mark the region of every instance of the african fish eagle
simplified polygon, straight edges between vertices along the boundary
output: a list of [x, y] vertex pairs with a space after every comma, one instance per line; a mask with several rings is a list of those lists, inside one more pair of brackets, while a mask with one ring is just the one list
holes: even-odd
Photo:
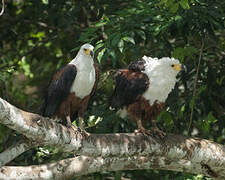
[[[181, 64], [177, 59], [165, 57], [160, 59], [143, 56], [141, 60], [135, 61], [128, 65], [128, 68], [118, 70], [115, 76], [115, 88], [113, 93], [110, 99], [110, 106], [118, 111], [121, 116], [129, 115], [131, 119], [137, 122], [138, 130], [135, 132], [140, 132], [146, 135], [153, 134], [151, 135], [158, 134], [161, 138], [166, 134], [158, 129], [156, 125], [155, 120], [158, 115], [163, 108], [168, 95], [174, 87], [177, 80], [176, 77], [179, 71], [185, 69], [185, 66]], [[145, 129], [143, 125], [145, 125], [151, 118], [153, 128], [150, 130]]]
[[68, 127], [73, 127], [72, 123], [78, 115], [78, 126], [83, 130], [83, 119], [85, 111], [87, 108], [90, 97], [92, 96], [96, 89], [98, 76], [98, 68], [96, 62], [93, 61], [94, 51], [93, 53], [94, 47], [89, 44], [85, 44], [81, 46], [81, 47], [76, 57], [68, 64], [64, 67], [57, 71], [50, 83], [46, 95], [45, 100], [42, 107], [42, 115], [48, 117], [55, 117], [61, 119], [62, 123]]

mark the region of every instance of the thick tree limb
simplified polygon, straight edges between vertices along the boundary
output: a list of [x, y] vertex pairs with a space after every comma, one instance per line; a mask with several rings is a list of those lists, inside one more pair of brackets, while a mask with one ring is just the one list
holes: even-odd
[[[52, 179], [56, 180], [67, 179], [96, 172], [111, 171], [126, 170], [149, 169], [153, 169], [170, 170], [182, 172], [188, 172], [193, 173], [193, 168], [190, 161], [186, 160], [181, 160], [173, 161], [169, 160], [165, 157], [143, 156], [119, 157], [106, 157], [108, 158], [98, 157], [80, 156], [78, 157], [62, 160], [58, 162], [44, 165], [30, 166], [26, 167], [20, 166], [16, 166], [4, 167], [0, 168], [0, 178], [5, 180], [10, 179], [24, 180], [28, 179], [37, 180], [41, 179], [43, 180]], [[204, 174], [212, 173], [209, 167], [205, 167], [202, 163], [196, 163], [194, 167], [194, 172], [197, 174], [204, 172]]]
[[[129, 133], [125, 134], [92, 134], [87, 138], [83, 137], [81, 133], [72, 129], [68, 129], [62, 125], [58, 124], [47, 118], [42, 117], [36, 114], [26, 112], [18, 109], [1, 99], [0, 100], [0, 123], [4, 124], [10, 128], [15, 130], [24, 135], [28, 138], [34, 141], [39, 145], [45, 145], [56, 146], [63, 149], [63, 151], [71, 151], [82, 156], [67, 160], [63, 160], [59, 162], [48, 165], [21, 167], [15, 167], [5, 166], [0, 169], [0, 179], [8, 173], [12, 177], [14, 172], [21, 174], [21, 179], [26, 179], [26, 173], [31, 175], [30, 171], [33, 169], [32, 173], [36, 173], [33, 176], [37, 177], [39, 172], [43, 172], [46, 173], [46, 177], [56, 175], [58, 178], [57, 165], [64, 162], [63, 168], [65, 169], [65, 177], [77, 176], [93, 172], [98, 172], [104, 170], [110, 171], [113, 170], [142, 169], [150, 168], [157, 169], [164, 169], [178, 171], [189, 172], [194, 174], [198, 173], [217, 178], [225, 178], [225, 147], [211, 141], [195, 138], [189, 138], [178, 135], [169, 135], [162, 140], [149, 136], [147, 137], [140, 134]], [[83, 170], [76, 169], [76, 167], [83, 167]], [[141, 162], [140, 164], [136, 162]]]

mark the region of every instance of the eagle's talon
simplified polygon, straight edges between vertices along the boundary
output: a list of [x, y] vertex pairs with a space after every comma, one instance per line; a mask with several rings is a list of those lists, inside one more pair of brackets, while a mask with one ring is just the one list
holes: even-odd
[[156, 127], [154, 127], [150, 129], [152, 130], [149, 131], [151, 131], [153, 136], [157, 136], [161, 139], [163, 139], [166, 135], [167, 134]]
[[84, 130], [83, 129], [82, 134], [85, 138], [87, 138], [91, 135], [89, 133]]
[[149, 130], [143, 128], [139, 129], [141, 128], [135, 130], [135, 134], [140, 133], [141, 133], [145, 136], [149, 136], [150, 134], [150, 136], [159, 137], [161, 139], [163, 139], [165, 137], [166, 133], [162, 131], [157, 128], [152, 128]]
[[84, 128], [78, 127], [77, 126], [77, 131], [83, 136], [86, 138], [90, 135], [88, 132], [86, 132]]
[[140, 128], [135, 130], [135, 134], [140, 133], [141, 133], [145, 136], [153, 135], [151, 131], [143, 128]]
[[80, 128], [81, 132], [81, 135], [85, 138], [87, 138], [90, 134], [89, 133], [85, 131], [85, 129]]
[[78, 128], [71, 124], [72, 125], [67, 125], [67, 126], [70, 130], [71, 128], [73, 132], [74, 131], [76, 135], [79, 134], [81, 134], [81, 129], [80, 131], [78, 126]]

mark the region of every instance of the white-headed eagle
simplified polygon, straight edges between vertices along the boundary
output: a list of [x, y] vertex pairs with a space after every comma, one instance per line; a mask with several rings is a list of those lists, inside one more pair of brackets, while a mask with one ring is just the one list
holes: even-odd
[[[153, 134], [158, 134], [161, 138], [166, 134], [159, 130], [156, 125], [155, 120], [163, 108], [168, 95], [174, 87], [177, 80], [176, 77], [179, 71], [186, 68], [179, 61], [173, 58], [164, 57], [160, 59], [148, 57], [144, 56], [141, 60], [135, 61], [128, 65], [128, 68], [118, 70], [115, 76], [115, 88], [113, 93], [110, 99], [110, 106], [120, 111], [118, 111], [121, 116], [125, 116], [128, 114], [132, 120], [136, 121], [138, 126], [138, 131], [146, 135]], [[152, 131], [144, 128], [144, 124], [151, 119], [152, 121]]]
[[76, 118], [78, 116], [79, 127], [83, 129], [83, 119], [85, 111], [87, 108], [89, 100], [91, 96], [96, 91], [97, 81], [99, 74], [97, 66], [97, 63], [95, 63], [93, 58], [94, 54], [94, 47], [89, 44], [85, 44], [81, 46], [81, 47], [76, 57], [68, 64], [62, 68], [57, 71], [50, 83], [46, 95], [45, 100], [42, 106], [42, 115], [48, 117], [56, 117], [62, 120], [63, 124], [69, 127], [72, 127], [72, 123]]

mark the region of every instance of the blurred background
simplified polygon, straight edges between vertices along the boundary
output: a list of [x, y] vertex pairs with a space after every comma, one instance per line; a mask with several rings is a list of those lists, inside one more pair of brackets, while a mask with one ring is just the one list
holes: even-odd
[[[225, 1], [217, 0], [93, 0], [5, 0], [5, 10], [0, 19], [0, 97], [22, 109], [28, 111], [38, 113], [48, 84], [57, 69], [70, 62], [76, 55], [81, 45], [87, 42], [95, 46], [95, 58], [99, 65], [101, 73], [97, 91], [90, 103], [85, 116], [87, 131], [93, 133], [133, 132], [136, 127], [135, 123], [130, 122], [128, 118], [123, 120], [108, 108], [108, 98], [111, 94], [114, 86], [113, 75], [116, 69], [126, 67], [130, 62], [138, 59], [145, 55], [158, 58], [167, 56], [177, 58], [187, 66], [187, 73], [178, 75], [179, 80], [166, 102], [167, 106], [157, 119], [158, 127], [165, 132], [195, 136], [212, 140], [223, 145], [225, 141]], [[178, 180], [192, 180], [211, 179], [201, 176], [175, 172], [154, 170], [106, 172], [93, 174], [75, 179], [82, 179], [99, 180], [104, 179], [143, 180], [147, 179]], [[47, 163], [73, 156], [73, 154], [65, 153], [51, 147], [38, 147], [24, 153], [8, 165], [26, 165]], [[17, 142], [23, 136], [0, 124], [0, 152]]]

